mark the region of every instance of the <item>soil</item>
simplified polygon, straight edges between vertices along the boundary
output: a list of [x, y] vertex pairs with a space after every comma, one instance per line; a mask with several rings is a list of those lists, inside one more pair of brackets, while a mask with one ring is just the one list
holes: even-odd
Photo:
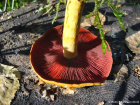
[[[0, 18], [0, 63], [13, 66], [17, 68], [21, 72], [20, 89], [16, 93], [15, 97], [12, 101], [11, 105], [70, 105], [86, 105], [88, 104], [97, 105], [98, 103], [103, 101], [105, 105], [119, 104], [119, 102], [126, 103], [132, 105], [136, 104], [136, 105], [140, 104], [140, 79], [134, 75], [134, 70], [136, 65], [140, 67], [140, 55], [135, 54], [130, 51], [125, 44], [125, 39], [126, 33], [120, 28], [116, 18], [113, 14], [111, 9], [105, 4], [100, 8], [100, 12], [106, 16], [106, 21], [103, 26], [106, 30], [106, 39], [111, 47], [113, 60], [113, 65], [112, 70], [104, 85], [100, 86], [96, 86], [88, 87], [78, 88], [76, 93], [73, 95], [64, 95], [60, 92], [56, 94], [53, 90], [47, 92], [50, 94], [54, 94], [54, 100], [49, 96], [43, 97], [41, 91], [43, 86], [39, 86], [36, 81], [38, 77], [36, 75], [32, 69], [30, 61], [30, 51], [31, 47], [35, 40], [39, 38], [49, 29], [58, 25], [63, 25], [64, 19], [65, 5], [61, 5], [61, 9], [59, 13], [58, 18], [52, 26], [52, 20], [55, 15], [54, 13], [50, 16], [45, 15], [41, 16], [44, 13], [35, 13], [35, 11], [41, 7], [41, 4], [35, 4], [33, 3], [26, 6], [16, 10], [9, 12]], [[123, 21], [124, 21], [126, 30], [130, 27], [136, 31], [140, 30], [140, 5], [132, 5], [123, 3], [125, 4], [121, 4], [122, 10], [126, 12]], [[124, 81], [120, 81], [116, 83], [113, 80], [114, 67], [121, 64], [125, 64], [128, 69], [128, 77]], [[85, 4], [85, 6], [82, 18], [82, 22], [84, 17], [88, 12], [93, 10], [95, 4], [90, 2]], [[92, 26], [87, 28], [89, 30], [96, 35], [99, 36], [99, 31]]]

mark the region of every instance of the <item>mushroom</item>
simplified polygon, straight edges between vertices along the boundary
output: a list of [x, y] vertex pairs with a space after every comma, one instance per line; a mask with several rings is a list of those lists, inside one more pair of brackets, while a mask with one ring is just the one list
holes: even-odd
[[53, 84], [64, 87], [81, 87], [88, 86], [104, 84], [102, 83], [105, 81], [109, 74], [111, 70], [112, 64], [112, 54], [109, 50], [108, 52], [107, 50], [105, 54], [102, 53], [102, 49], [101, 40], [100, 38], [94, 35], [89, 31], [83, 28], [80, 28], [80, 25], [81, 17], [85, 2], [82, 0], [68, 0], [67, 3], [65, 18], [64, 25], [60, 25], [49, 30], [39, 39], [33, 44], [31, 49], [30, 56], [31, 63], [33, 68], [36, 73], [43, 81], [48, 83]]

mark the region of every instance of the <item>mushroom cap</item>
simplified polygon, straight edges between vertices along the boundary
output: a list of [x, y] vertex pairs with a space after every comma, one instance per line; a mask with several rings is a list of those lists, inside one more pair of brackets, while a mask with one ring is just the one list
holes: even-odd
[[[37, 75], [45, 82], [56, 85], [66, 87], [80, 87], [96, 85], [102, 84], [106, 79], [109, 75], [111, 70], [113, 61], [112, 59], [112, 55], [111, 51], [106, 51], [105, 55], [102, 52], [101, 39], [98, 37], [94, 35], [89, 31], [83, 28], [79, 28], [78, 45], [78, 56], [72, 59], [68, 59], [63, 56], [62, 36], [63, 32], [63, 25], [60, 25], [49, 30], [40, 38], [37, 40], [35, 42], [32, 46], [30, 54], [30, 58], [32, 66]], [[111, 48], [108, 45], [109, 49]]]

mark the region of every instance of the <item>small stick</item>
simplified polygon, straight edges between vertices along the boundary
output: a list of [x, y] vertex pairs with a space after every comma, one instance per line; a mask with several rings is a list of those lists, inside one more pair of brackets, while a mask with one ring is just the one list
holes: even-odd
[[4, 13], [7, 9], [7, 0], [5, 0]]
[[40, 16], [43, 16], [49, 12], [53, 7], [52, 5], [50, 8], [50, 9]]

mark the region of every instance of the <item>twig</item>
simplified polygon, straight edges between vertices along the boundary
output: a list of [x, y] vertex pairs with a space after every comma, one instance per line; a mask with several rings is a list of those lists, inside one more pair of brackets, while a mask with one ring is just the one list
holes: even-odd
[[5, 0], [5, 4], [4, 9], [3, 11], [0, 11], [0, 15], [6, 12], [7, 8], [7, 0]]
[[7, 0], [5, 0], [5, 2], [4, 13], [7, 9]]
[[52, 5], [50, 8], [50, 9], [40, 16], [43, 16], [49, 12], [53, 7]]

